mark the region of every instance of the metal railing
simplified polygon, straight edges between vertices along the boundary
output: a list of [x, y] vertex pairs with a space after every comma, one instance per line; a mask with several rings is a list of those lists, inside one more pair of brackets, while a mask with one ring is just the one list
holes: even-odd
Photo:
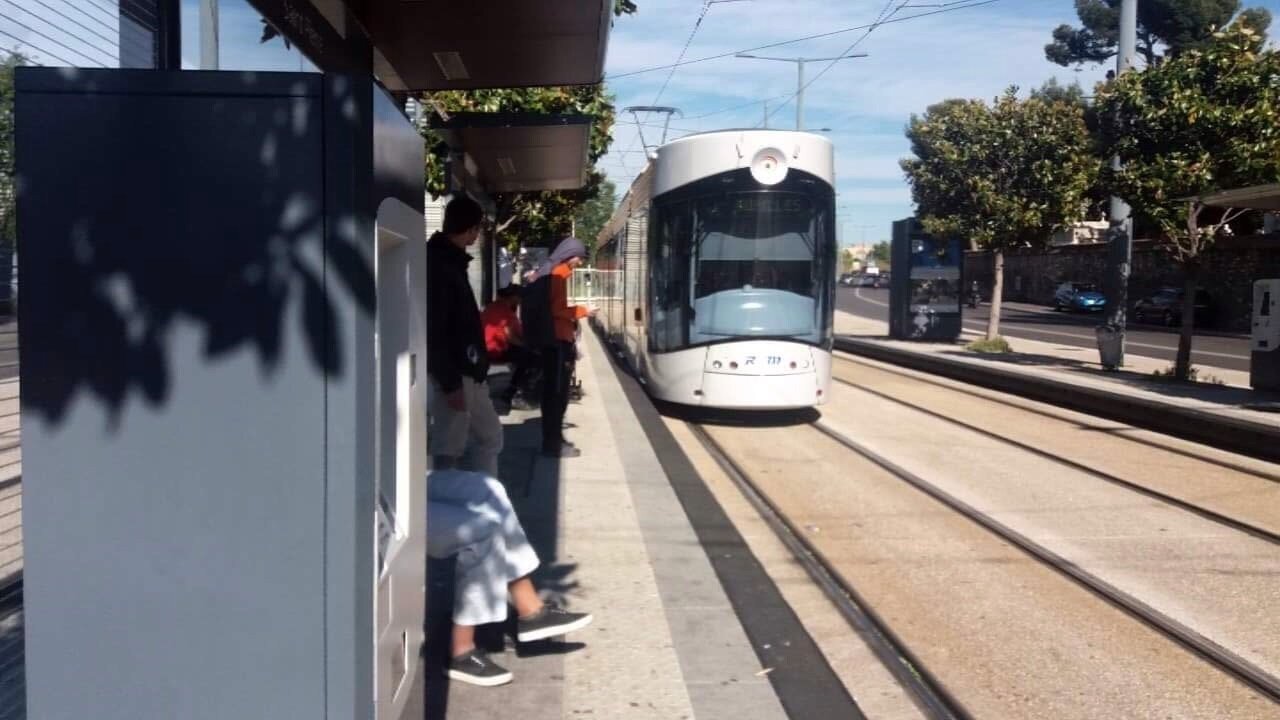
[[621, 281], [621, 270], [604, 270], [592, 268], [579, 268], [574, 270], [569, 282], [568, 293], [568, 299], [571, 304], [597, 304], [602, 300], [620, 297]]

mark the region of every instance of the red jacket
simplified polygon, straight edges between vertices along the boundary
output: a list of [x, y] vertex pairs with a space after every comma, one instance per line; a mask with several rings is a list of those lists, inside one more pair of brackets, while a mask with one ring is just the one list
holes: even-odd
[[490, 359], [496, 361], [505, 357], [509, 347], [508, 332], [519, 338], [522, 334], [521, 323], [514, 310], [508, 303], [499, 300], [489, 304], [482, 313], [481, 318], [483, 324], [486, 349]]
[[567, 299], [567, 283], [572, 274], [572, 270], [568, 265], [562, 263], [551, 270], [549, 291], [550, 299], [550, 311], [553, 319], [554, 331], [557, 340], [572, 343], [576, 338], [577, 320], [588, 316], [589, 312], [586, 307], [569, 305]]

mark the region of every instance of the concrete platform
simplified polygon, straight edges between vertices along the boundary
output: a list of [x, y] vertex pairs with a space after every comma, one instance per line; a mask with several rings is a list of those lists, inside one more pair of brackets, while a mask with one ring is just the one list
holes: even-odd
[[427, 716], [466, 719], [514, 716], [527, 720], [559, 718], [770, 719], [828, 714], [795, 714], [800, 707], [819, 708], [856, 707], [822, 655], [704, 485], [699, 495], [691, 478], [672, 476], [672, 457], [683, 453], [653, 450], [654, 414], [645, 428], [623, 386], [604, 347], [595, 336], [583, 337], [578, 372], [587, 395], [568, 409], [566, 436], [583, 450], [583, 457], [558, 461], [539, 456], [540, 418], [536, 412], [511, 412], [505, 416], [506, 442], [501, 464], [502, 479], [544, 564], [534, 577], [543, 594], [573, 610], [593, 612], [596, 621], [585, 631], [548, 643], [514, 648], [510, 635], [488, 639], [495, 660], [515, 673], [512, 685], [489, 689], [432, 680], [428, 685]]

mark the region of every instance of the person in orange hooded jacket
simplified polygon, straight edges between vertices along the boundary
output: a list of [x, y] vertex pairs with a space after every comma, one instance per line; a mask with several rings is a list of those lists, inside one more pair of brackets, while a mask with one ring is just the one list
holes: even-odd
[[563, 422], [569, 399], [570, 383], [576, 358], [575, 339], [578, 321], [594, 313], [594, 309], [568, 304], [568, 282], [574, 269], [586, 259], [586, 248], [578, 238], [568, 237], [559, 243], [546, 262], [538, 269], [531, 292], [544, 289], [538, 284], [545, 284], [546, 302], [552, 333], [545, 340], [541, 349], [543, 377], [542, 412], [542, 451], [545, 456], [566, 458], [579, 456], [581, 452], [563, 438]]

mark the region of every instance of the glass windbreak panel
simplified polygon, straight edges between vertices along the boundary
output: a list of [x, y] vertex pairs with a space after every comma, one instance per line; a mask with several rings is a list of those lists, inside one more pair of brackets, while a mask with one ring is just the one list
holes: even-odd
[[[835, 268], [831, 188], [815, 180], [789, 183], [781, 189], [743, 189], [739, 179], [728, 177], [703, 182], [708, 192], [687, 191], [681, 199], [656, 199], [650, 239], [651, 347], [658, 352], [746, 337], [787, 338], [822, 345], [830, 341]], [[732, 186], [718, 192], [716, 185]]]
[[277, 27], [269, 21], [247, 0], [181, 0], [182, 52], [182, 68], [190, 69], [302, 72], [317, 72], [317, 67]]
[[158, 0], [3, 0], [0, 4], [0, 64], [92, 68], [124, 68], [147, 69], [161, 67], [163, 60], [163, 34], [167, 31], [166, 7]]

